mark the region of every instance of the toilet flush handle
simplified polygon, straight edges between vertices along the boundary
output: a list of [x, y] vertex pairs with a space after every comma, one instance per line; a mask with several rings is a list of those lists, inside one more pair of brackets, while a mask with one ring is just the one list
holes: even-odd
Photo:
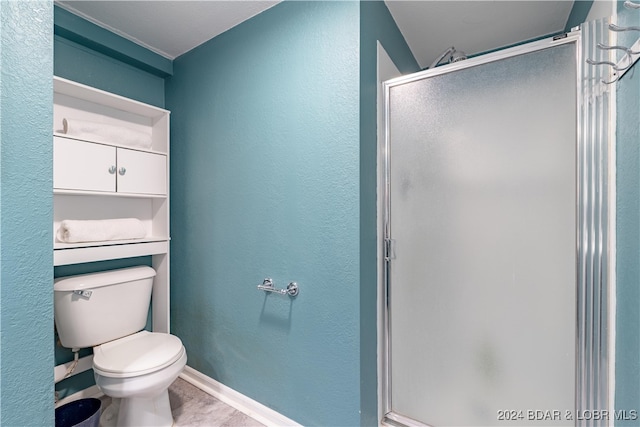
[[87, 300], [91, 298], [92, 292], [91, 290], [74, 290], [72, 294], [77, 295]]

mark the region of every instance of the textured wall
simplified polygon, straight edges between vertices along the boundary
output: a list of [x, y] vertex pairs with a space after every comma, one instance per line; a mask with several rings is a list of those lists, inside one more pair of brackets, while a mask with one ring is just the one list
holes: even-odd
[[164, 79], [141, 70], [59, 36], [55, 36], [54, 43], [54, 75], [64, 78], [153, 105], [164, 108]]
[[[284, 2], [178, 58], [174, 63], [174, 76], [167, 80], [167, 106], [172, 112], [171, 194], [172, 260], [171, 265], [172, 331], [183, 339], [189, 355], [189, 366], [305, 425], [359, 425], [359, 415], [359, 42], [359, 6], [357, 2], [311, 2]], [[280, 288], [290, 281], [298, 281], [301, 294], [294, 300], [255, 289], [269, 275]]]
[[[636, 410], [640, 416], [640, 149], [640, 67], [637, 62], [633, 70], [629, 71], [617, 84], [617, 268], [617, 317], [616, 340], [616, 410]], [[640, 25], [640, 11], [624, 8], [620, 2], [618, 10], [619, 16], [619, 25]], [[620, 33], [617, 44], [631, 46], [638, 36], [638, 32]], [[616, 425], [633, 426], [639, 425], [640, 419], [625, 421], [616, 421]]]
[[172, 74], [172, 61], [134, 42], [86, 20], [56, 5], [54, 9], [54, 34], [88, 48], [92, 51], [100, 53], [141, 70], [160, 77], [165, 77]]
[[0, 401], [0, 424], [4, 426], [53, 425], [53, 347], [50, 342], [53, 325], [53, 307], [51, 230], [52, 212], [52, 147], [51, 143], [53, 50], [52, 45], [53, 26], [52, 1], [2, 1], [0, 5], [1, 38], [0, 51], [0, 134], [1, 141], [0, 174], [0, 366], [1, 378]]

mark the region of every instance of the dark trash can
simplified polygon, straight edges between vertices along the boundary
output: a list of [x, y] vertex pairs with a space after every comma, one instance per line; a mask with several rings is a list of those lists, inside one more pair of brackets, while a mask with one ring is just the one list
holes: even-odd
[[65, 404], [55, 410], [55, 427], [99, 427], [101, 403], [100, 399], [92, 398], [85, 398]]

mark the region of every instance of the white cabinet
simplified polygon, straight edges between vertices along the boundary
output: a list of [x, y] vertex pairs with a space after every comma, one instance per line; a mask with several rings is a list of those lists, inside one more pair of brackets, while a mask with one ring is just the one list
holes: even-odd
[[153, 153], [54, 136], [54, 176], [53, 181], [54, 189], [67, 190], [112, 192], [157, 195], [167, 195], [167, 155]]
[[54, 175], [53, 180], [54, 189], [81, 190], [111, 192], [116, 192], [116, 148], [109, 146], [78, 141], [66, 138], [54, 137], [53, 166]]
[[117, 192], [133, 193], [154, 194], [162, 195], [167, 193], [167, 160], [165, 155], [149, 153], [138, 151], [118, 148], [116, 153], [117, 161]]
[[[152, 300], [153, 330], [161, 332], [169, 332], [169, 168], [169, 111], [54, 76], [53, 171], [54, 203], [53, 230], [54, 265], [64, 265], [141, 256], [152, 256], [152, 266], [156, 271]], [[141, 239], [74, 243], [59, 242], [55, 237], [62, 220], [101, 220], [118, 218], [138, 218], [146, 229], [146, 237]], [[112, 140], [104, 135], [70, 134], [64, 120], [102, 125], [110, 131], [124, 128], [125, 132], [150, 135], [151, 145], [143, 148], [126, 145], [116, 138]]]

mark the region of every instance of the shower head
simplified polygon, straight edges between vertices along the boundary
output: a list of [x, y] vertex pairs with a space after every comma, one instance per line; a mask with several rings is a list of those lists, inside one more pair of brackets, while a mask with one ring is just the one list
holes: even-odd
[[452, 63], [467, 59], [467, 55], [464, 52], [456, 50], [456, 47], [451, 46], [438, 56], [438, 57], [427, 69], [433, 68], [437, 66], [448, 56], [448, 63]]
[[449, 63], [453, 63], [467, 59], [467, 57], [466, 53], [462, 51], [454, 50], [451, 54], [449, 59]]

